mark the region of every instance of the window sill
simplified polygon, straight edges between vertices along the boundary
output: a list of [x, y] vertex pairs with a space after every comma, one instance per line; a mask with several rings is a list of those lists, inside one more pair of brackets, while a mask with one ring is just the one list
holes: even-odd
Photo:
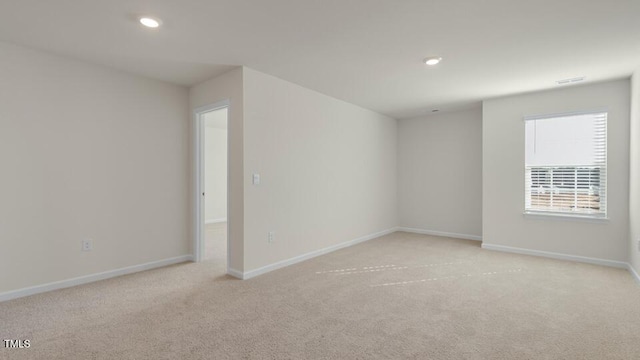
[[587, 215], [576, 214], [558, 213], [545, 212], [531, 211], [525, 211], [523, 214], [524, 218], [539, 219], [549, 220], [568, 221], [576, 221], [598, 223], [605, 223], [609, 222], [609, 218], [607, 217]]

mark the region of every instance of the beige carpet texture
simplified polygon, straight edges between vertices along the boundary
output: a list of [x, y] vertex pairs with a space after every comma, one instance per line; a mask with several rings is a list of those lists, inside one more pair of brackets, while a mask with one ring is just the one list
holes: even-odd
[[31, 339], [29, 349], [0, 349], [0, 359], [640, 359], [640, 288], [626, 270], [585, 264], [483, 250], [478, 242], [398, 232], [244, 281], [225, 275], [225, 262], [219, 258], [199, 263], [187, 263], [0, 303], [0, 338], [5, 339]]

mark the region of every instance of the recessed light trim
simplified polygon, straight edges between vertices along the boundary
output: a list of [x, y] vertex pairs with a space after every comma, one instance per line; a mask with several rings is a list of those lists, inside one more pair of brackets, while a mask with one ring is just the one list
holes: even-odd
[[161, 21], [159, 19], [151, 17], [145, 16], [139, 18], [139, 22], [144, 26], [150, 28], [157, 28], [161, 25]]
[[443, 57], [428, 57], [423, 60], [423, 61], [425, 64], [431, 66], [436, 65], [441, 62], [442, 58]]

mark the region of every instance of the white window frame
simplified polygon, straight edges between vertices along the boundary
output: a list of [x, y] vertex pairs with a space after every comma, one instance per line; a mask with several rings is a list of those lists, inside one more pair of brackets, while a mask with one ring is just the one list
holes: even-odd
[[[524, 116], [523, 121], [550, 119], [564, 117], [605, 113], [607, 117], [605, 121], [605, 131], [604, 138], [605, 146], [604, 165], [600, 167], [600, 184], [604, 183], [604, 190], [600, 189], [600, 198], [604, 203], [604, 212], [584, 213], [580, 212], [533, 209], [529, 208], [530, 201], [529, 180], [527, 174], [527, 170], [526, 159], [524, 159], [524, 171], [525, 175], [524, 208], [523, 214], [527, 217], [541, 217], [553, 219], [560, 219], [564, 218], [581, 220], [594, 221], [608, 220], [608, 186], [607, 182], [608, 178], [608, 131], [609, 113], [607, 109], [595, 109], [595, 110], [575, 112], [559, 113], [529, 116]], [[565, 166], [568, 168], [574, 167], [576, 169], [583, 167], [595, 167], [592, 165], [583, 166], [579, 164]], [[535, 166], [540, 168], [549, 167], [561, 168], [561, 166]], [[526, 137], [526, 130], [523, 135]]]

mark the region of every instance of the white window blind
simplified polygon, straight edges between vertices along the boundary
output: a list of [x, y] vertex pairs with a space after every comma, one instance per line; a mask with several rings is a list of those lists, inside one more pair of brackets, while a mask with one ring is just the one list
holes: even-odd
[[607, 112], [584, 113], [525, 118], [525, 213], [544, 213], [593, 217], [606, 217], [607, 151]]

